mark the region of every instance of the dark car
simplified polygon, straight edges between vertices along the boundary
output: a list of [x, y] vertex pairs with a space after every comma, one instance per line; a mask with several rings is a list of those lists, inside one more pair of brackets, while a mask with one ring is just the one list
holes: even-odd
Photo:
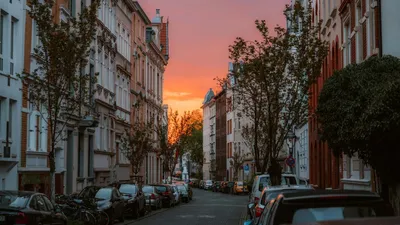
[[158, 194], [161, 195], [162, 199], [162, 203], [163, 207], [170, 207], [174, 205], [175, 199], [174, 192], [171, 186], [169, 185], [163, 185], [159, 184], [161, 185], [150, 185], [155, 187]]
[[95, 199], [98, 208], [103, 211], [106, 212], [109, 217], [110, 224], [113, 224], [114, 220], [117, 219], [122, 222], [124, 221], [125, 200], [120, 192], [117, 188], [113, 187], [88, 186], [81, 191], [77, 197], [81, 200], [88, 199]]
[[393, 216], [393, 210], [380, 196], [375, 193], [364, 191], [336, 190], [312, 190], [308, 191], [294, 192], [285, 193], [278, 195], [276, 199], [272, 200], [269, 204], [268, 209], [263, 211], [263, 215], [258, 223], [262, 225], [294, 224], [309, 223], [333, 220], [340, 220], [352, 218], [377, 217]]
[[120, 183], [122, 184], [118, 184], [119, 191], [120, 191], [122, 195], [125, 200], [125, 213], [134, 217], [134, 218], [138, 218], [140, 216], [144, 216], [146, 211], [145, 196], [143, 192], [139, 190], [139, 189], [136, 184], [130, 183]]
[[48, 225], [63, 225], [67, 224], [67, 219], [61, 212], [59, 208], [53, 205], [46, 195], [39, 193], [24, 191], [0, 191], [0, 225], [20, 224], [23, 225], [35, 225], [39, 224]]
[[162, 197], [157, 190], [155, 186], [149, 186], [145, 185], [147, 186], [143, 186], [142, 191], [143, 191], [146, 198], [146, 205], [150, 206], [155, 209], [159, 209], [162, 208]]

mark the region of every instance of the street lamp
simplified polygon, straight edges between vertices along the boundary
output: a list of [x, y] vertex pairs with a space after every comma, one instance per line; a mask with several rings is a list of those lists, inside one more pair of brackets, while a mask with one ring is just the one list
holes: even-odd
[[293, 151], [295, 146], [295, 142], [297, 138], [294, 132], [293, 131], [289, 131], [286, 136], [285, 139], [288, 141], [287, 144], [289, 148], [289, 155], [286, 159], [286, 165], [289, 166], [290, 170], [292, 173], [294, 172], [293, 169], [295, 165], [295, 159], [293, 157]]

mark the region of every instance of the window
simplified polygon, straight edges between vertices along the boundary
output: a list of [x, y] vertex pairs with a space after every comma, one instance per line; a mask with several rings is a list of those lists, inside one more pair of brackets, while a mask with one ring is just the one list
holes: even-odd
[[83, 146], [84, 141], [84, 137], [82, 133], [80, 133], [78, 137], [78, 144], [79, 142], [78, 151], [78, 172], [77, 176], [80, 177], [84, 177], [84, 144]]
[[350, 22], [348, 21], [345, 25], [343, 30], [344, 32], [343, 36], [344, 46], [343, 45], [344, 49], [343, 53], [344, 55], [344, 66], [346, 66], [351, 63], [351, 42], [350, 37], [351, 33]]
[[104, 131], [103, 136], [104, 134], [103, 138], [104, 146], [104, 150], [108, 151], [109, 146], [108, 143], [108, 139], [109, 137], [108, 132], [109, 134], [108, 125], [108, 118], [106, 117], [104, 117]]
[[103, 76], [104, 76], [104, 81], [106, 82], [103, 82], [103, 86], [108, 89], [110, 87], [108, 87], [109, 85], [107, 81], [109, 77], [109, 60], [108, 55], [105, 55], [104, 62], [105, 66], [104, 67], [105, 72]]
[[369, 45], [370, 51], [369, 53], [372, 55], [373, 51], [375, 48], [376, 41], [375, 38], [375, 16], [374, 9], [370, 9], [371, 11], [369, 19], [369, 41], [370, 47]]
[[4, 16], [2, 11], [1, 10], [0, 8], [0, 71], [3, 71], [3, 49], [4, 37], [3, 33], [4, 29], [5, 16]]
[[125, 89], [125, 94], [126, 100], [125, 105], [125, 109], [129, 110], [129, 105], [130, 99], [128, 93], [127, 89], [126, 91]]
[[11, 22], [10, 40], [10, 60], [11, 58], [10, 65], [10, 74], [13, 75], [14, 75], [14, 61], [13, 63], [14, 55], [14, 47], [15, 31], [15, 26], [16, 20], [15, 22], [14, 19]]
[[88, 177], [93, 177], [93, 164], [94, 156], [93, 139], [93, 135], [89, 135], [88, 142], [88, 164], [87, 162], [88, 168]]
[[120, 87], [118, 88], [119, 92], [119, 96], [120, 94], [119, 99], [119, 106], [123, 107], [124, 97], [125, 97], [123, 91], [122, 92], [122, 87]]
[[361, 1], [360, 0], [357, 4], [356, 13], [356, 26], [358, 26], [359, 27], [356, 38], [357, 59], [357, 63], [358, 63], [362, 62], [363, 58], [363, 28], [362, 24], [359, 23], [359, 21], [363, 18]]
[[17, 111], [15, 110], [16, 102], [16, 101], [10, 99], [9, 102], [9, 110], [8, 127], [8, 138], [10, 139], [12, 138], [12, 134], [13, 122], [14, 122], [13, 113]]

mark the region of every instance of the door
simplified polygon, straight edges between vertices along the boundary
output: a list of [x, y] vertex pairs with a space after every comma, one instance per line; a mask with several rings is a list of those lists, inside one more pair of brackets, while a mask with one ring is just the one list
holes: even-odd
[[44, 201], [41, 197], [40, 195], [37, 195], [33, 196], [31, 201], [30, 204], [30, 208], [34, 210], [36, 222], [36, 224], [45, 225], [52, 225], [52, 218], [51, 214], [48, 210]]

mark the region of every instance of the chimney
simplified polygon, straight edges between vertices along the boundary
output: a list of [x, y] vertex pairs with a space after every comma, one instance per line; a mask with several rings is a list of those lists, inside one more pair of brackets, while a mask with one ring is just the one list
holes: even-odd
[[160, 17], [160, 9], [156, 9], [156, 17]]

